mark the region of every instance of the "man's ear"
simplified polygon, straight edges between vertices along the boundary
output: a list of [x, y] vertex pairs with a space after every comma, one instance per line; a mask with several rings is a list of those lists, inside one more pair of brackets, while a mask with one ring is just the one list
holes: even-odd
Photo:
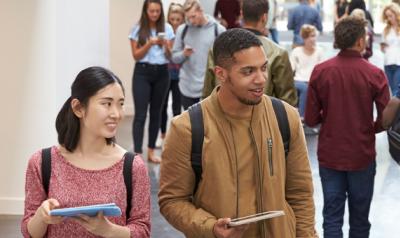
[[83, 106], [78, 99], [74, 98], [75, 99], [72, 99], [71, 103], [71, 107], [74, 114], [79, 118], [83, 118], [84, 114], [84, 108]]
[[264, 26], [267, 24], [268, 18], [268, 14], [266, 13], [264, 13], [261, 18], [261, 22], [265, 25]]
[[227, 77], [227, 73], [226, 69], [223, 68], [219, 66], [215, 66], [214, 68], [214, 72], [217, 79], [222, 83], [224, 83], [226, 81]]

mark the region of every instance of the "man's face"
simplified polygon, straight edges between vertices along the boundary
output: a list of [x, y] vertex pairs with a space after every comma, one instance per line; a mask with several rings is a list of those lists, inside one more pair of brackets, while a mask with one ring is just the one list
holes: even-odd
[[261, 46], [255, 46], [240, 51], [234, 54], [235, 61], [229, 69], [224, 69], [225, 73], [225, 77], [222, 81], [223, 87], [231, 93], [228, 94], [232, 95], [232, 99], [244, 105], [255, 105], [261, 102], [267, 78], [268, 70], [267, 66], [268, 62], [264, 51]]
[[194, 26], [201, 26], [202, 24], [202, 18], [203, 12], [195, 7], [193, 7], [184, 13], [186, 18], [189, 22], [191, 24]]

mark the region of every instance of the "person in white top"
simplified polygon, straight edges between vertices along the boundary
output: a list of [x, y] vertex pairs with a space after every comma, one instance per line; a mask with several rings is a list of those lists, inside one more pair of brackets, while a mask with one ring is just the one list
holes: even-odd
[[383, 20], [386, 24], [382, 35], [384, 40], [381, 43], [381, 49], [384, 54], [384, 69], [388, 80], [392, 95], [396, 95], [400, 81], [400, 8], [397, 4], [391, 3], [384, 7], [382, 17]]
[[301, 118], [303, 119], [304, 115], [306, 102], [308, 83], [314, 66], [321, 62], [323, 58], [323, 54], [322, 49], [316, 46], [317, 31], [315, 27], [309, 24], [305, 24], [301, 27], [300, 34], [304, 41], [304, 45], [294, 48], [290, 56], [290, 60], [292, 68], [295, 74], [294, 76], [295, 84], [298, 93], [299, 101], [298, 107]]

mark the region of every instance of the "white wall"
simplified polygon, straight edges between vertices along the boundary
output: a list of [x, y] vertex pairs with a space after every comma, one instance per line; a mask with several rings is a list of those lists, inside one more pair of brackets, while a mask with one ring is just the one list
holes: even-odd
[[0, 155], [0, 214], [22, 214], [23, 209], [25, 170], [30, 155], [40, 148], [55, 144], [57, 140], [54, 125], [55, 118], [60, 106], [69, 95], [69, 87], [78, 71], [89, 65], [100, 65], [107, 66], [109, 62], [109, 22], [108, 0], [11, 0], [2, 0], [0, 10], [0, 28], [3, 32], [0, 47], [0, 61], [1, 73], [0, 100], [2, 104], [2, 111], [0, 119]]

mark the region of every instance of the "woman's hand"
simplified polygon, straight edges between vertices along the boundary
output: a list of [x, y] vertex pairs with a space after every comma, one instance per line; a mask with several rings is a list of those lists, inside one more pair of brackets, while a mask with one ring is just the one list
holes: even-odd
[[86, 215], [81, 214], [77, 217], [71, 218], [91, 233], [98, 236], [107, 237], [111, 232], [113, 225], [103, 214], [103, 212], [99, 212], [96, 217], [90, 217]]
[[50, 215], [50, 211], [58, 207], [59, 207], [59, 202], [55, 199], [51, 198], [42, 202], [41, 206], [38, 208], [35, 214], [35, 216], [37, 216], [39, 220], [46, 224], [58, 224], [62, 222], [64, 218], [60, 216], [52, 216]]

